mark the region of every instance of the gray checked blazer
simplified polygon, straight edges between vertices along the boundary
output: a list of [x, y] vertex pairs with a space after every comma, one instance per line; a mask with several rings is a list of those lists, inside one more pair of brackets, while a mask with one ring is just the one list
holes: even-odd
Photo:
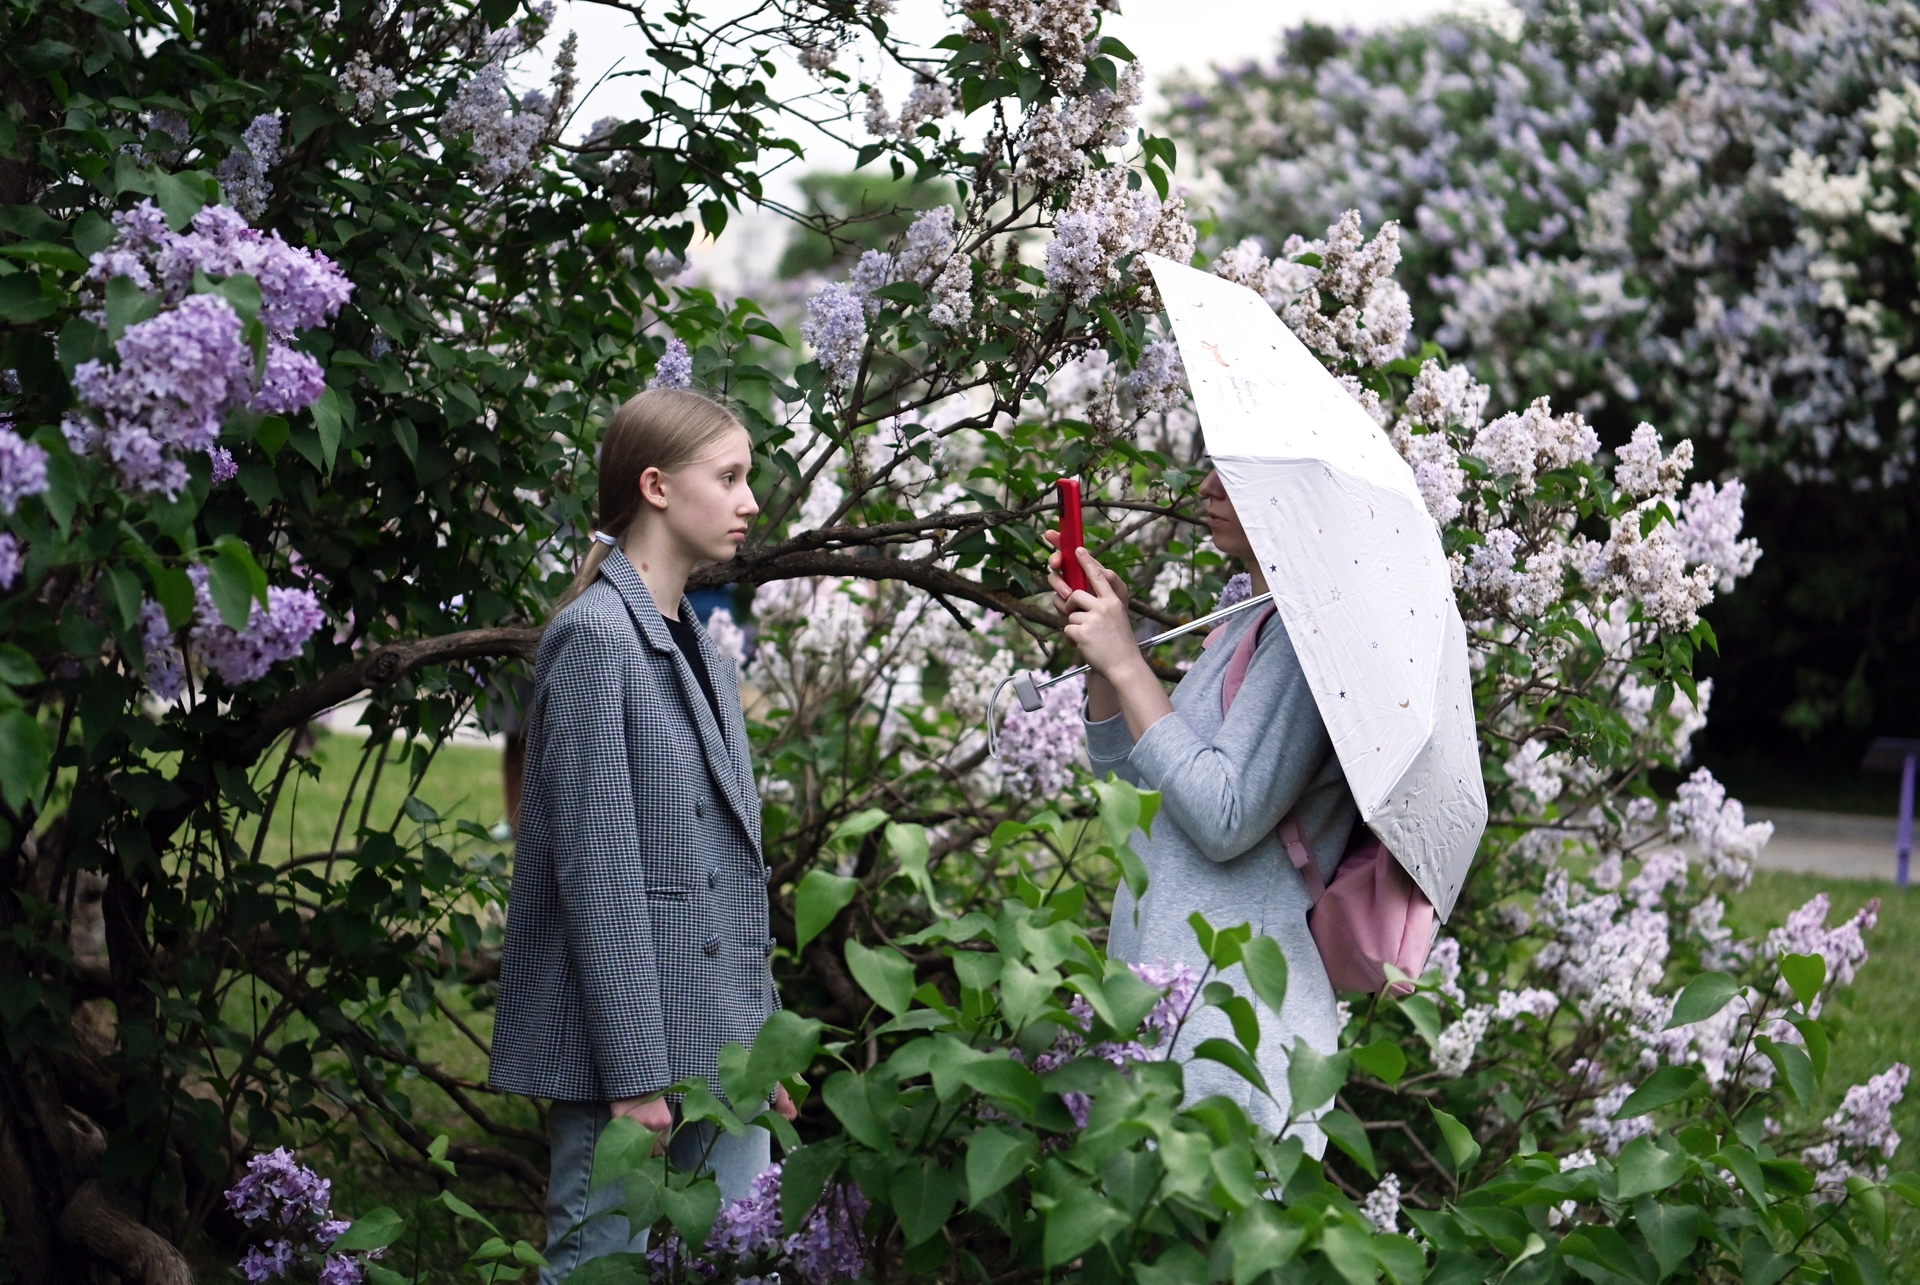
[[724, 719], [720, 727], [644, 583], [623, 552], [615, 547], [600, 565], [601, 579], [559, 613], [541, 637], [528, 733], [526, 770], [489, 1077], [498, 1089], [560, 1100], [603, 1101], [642, 1096], [696, 1075], [717, 1085], [717, 1052], [730, 1040], [750, 1045], [778, 1000], [768, 961], [771, 951], [760, 810], [734, 664], [719, 653], [684, 598], [679, 613], [697, 632]]

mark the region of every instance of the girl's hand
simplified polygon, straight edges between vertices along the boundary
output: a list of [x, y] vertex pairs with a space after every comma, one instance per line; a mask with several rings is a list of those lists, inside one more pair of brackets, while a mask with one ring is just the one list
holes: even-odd
[[773, 1103], [773, 1110], [790, 1122], [796, 1121], [798, 1114], [798, 1108], [793, 1102], [788, 1090], [784, 1084], [778, 1084], [775, 1089]]
[[666, 1150], [667, 1139], [672, 1129], [671, 1107], [663, 1098], [656, 1096], [643, 1099], [629, 1099], [617, 1101], [611, 1104], [611, 1114], [615, 1117], [625, 1116], [657, 1134], [652, 1155], [658, 1156]]
[[1082, 547], [1076, 551], [1092, 591], [1071, 591], [1057, 573], [1049, 580], [1069, 618], [1064, 634], [1077, 647], [1083, 660], [1101, 675], [1111, 680], [1139, 669], [1151, 676], [1134, 637], [1123, 586], [1118, 577], [1101, 566], [1091, 553]]
[[[1098, 578], [1104, 579], [1111, 591], [1119, 598], [1123, 605], [1130, 601], [1130, 586], [1116, 573], [1101, 568], [1097, 574]], [[1042, 531], [1042, 537], [1055, 548], [1048, 560], [1049, 573], [1059, 573], [1063, 566], [1063, 556], [1059, 548], [1061, 538], [1058, 528]], [[1056, 606], [1064, 615], [1071, 610], [1064, 581], [1056, 574], [1050, 574], [1050, 581], [1056, 590]], [[1088, 573], [1090, 586], [1097, 582], [1095, 573], [1091, 569]]]

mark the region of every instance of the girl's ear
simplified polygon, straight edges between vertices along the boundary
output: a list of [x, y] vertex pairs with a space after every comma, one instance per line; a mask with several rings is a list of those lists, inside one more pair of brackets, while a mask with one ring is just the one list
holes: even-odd
[[662, 471], [656, 467], [650, 467], [643, 471], [638, 480], [638, 487], [643, 501], [655, 508], [664, 510], [667, 506], [667, 495]]

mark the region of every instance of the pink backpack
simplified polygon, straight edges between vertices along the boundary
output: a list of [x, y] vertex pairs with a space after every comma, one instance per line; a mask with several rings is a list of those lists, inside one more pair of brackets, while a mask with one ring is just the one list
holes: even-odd
[[[1319, 869], [1302, 838], [1297, 817], [1290, 811], [1277, 827], [1294, 865], [1300, 871], [1312, 902], [1308, 923], [1334, 991], [1410, 993], [1414, 986], [1405, 980], [1388, 985], [1385, 966], [1390, 963], [1407, 977], [1418, 977], [1424, 970], [1435, 932], [1435, 908], [1393, 855], [1364, 824], [1357, 825], [1330, 886], [1324, 885]], [[1229, 662], [1222, 689], [1223, 714], [1229, 710], [1243, 683], [1261, 632], [1276, 609], [1269, 604], [1241, 638]]]

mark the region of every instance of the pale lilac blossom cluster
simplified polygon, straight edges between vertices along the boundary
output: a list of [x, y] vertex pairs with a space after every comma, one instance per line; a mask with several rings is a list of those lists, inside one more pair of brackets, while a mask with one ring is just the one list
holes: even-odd
[[194, 564], [187, 570], [196, 591], [196, 619], [189, 636], [202, 660], [230, 686], [256, 681], [274, 664], [299, 656], [308, 638], [326, 621], [318, 599], [310, 590], [273, 587], [268, 590], [268, 608], [252, 602], [247, 627], [236, 631], [223, 620], [215, 607], [209, 586], [210, 573], [204, 565]]
[[[288, 344], [295, 331], [322, 325], [346, 303], [353, 286], [322, 254], [288, 246], [277, 234], [263, 235], [226, 207], [206, 207], [195, 216], [190, 233], [172, 234], [157, 207], [150, 201], [116, 215], [117, 242], [93, 256], [88, 282], [101, 289], [113, 277], [125, 277], [163, 302], [160, 314], [128, 327], [116, 345], [117, 363], [83, 362], [74, 370], [74, 389], [93, 415], [70, 415], [61, 427], [75, 453], [101, 452], [113, 463], [123, 485], [137, 494], [179, 495], [190, 477], [182, 455], [209, 453], [217, 482], [233, 475], [233, 460], [216, 442], [227, 414], [240, 408], [290, 415], [314, 403], [325, 391], [324, 375], [315, 359]], [[267, 363], [258, 387], [253, 383], [254, 357], [239, 316], [221, 295], [192, 293], [196, 272], [215, 279], [245, 274], [255, 279], [261, 291], [260, 320], [269, 333]]]
[[812, 346], [823, 371], [835, 386], [850, 387], [858, 373], [867, 342], [866, 302], [852, 285], [844, 283], [828, 283], [807, 302], [807, 315], [800, 325], [802, 339]]
[[[1881, 900], [1874, 898], [1848, 919], [1832, 927], [1825, 925], [1831, 906], [1829, 895], [1822, 891], [1791, 914], [1783, 925], [1768, 932], [1767, 945], [1776, 956], [1791, 954], [1818, 955], [1825, 961], [1827, 980], [1821, 996], [1815, 997], [1809, 1014], [1818, 1017], [1826, 992], [1849, 985], [1869, 955], [1863, 935], [1877, 925]], [[1788, 993], [1784, 978], [1779, 987], [1782, 994]]]
[[1360, 1211], [1377, 1233], [1390, 1235], [1398, 1232], [1401, 1206], [1401, 1184], [1397, 1174], [1390, 1171], [1383, 1175], [1379, 1183], [1360, 1204]]
[[692, 386], [692, 359], [685, 341], [676, 336], [668, 339], [656, 366], [655, 372], [647, 384], [647, 388], [687, 389]]
[[1004, 790], [1015, 797], [1045, 800], [1057, 795], [1073, 783], [1076, 768], [1083, 760], [1085, 735], [1081, 712], [1085, 693], [1084, 680], [1075, 677], [1043, 692], [1044, 708], [1030, 713], [1017, 706], [1008, 714], [1000, 737], [999, 767]]
[[140, 613], [141, 635], [147, 686], [154, 696], [162, 702], [173, 702], [185, 688], [186, 676], [184, 657], [175, 641], [163, 607], [158, 602], [144, 601]]
[[1134, 397], [1136, 406], [1143, 414], [1169, 411], [1183, 404], [1188, 395], [1186, 374], [1177, 343], [1170, 340], [1160, 340], [1144, 346], [1132, 372], [1126, 377], [1125, 386]]
[[280, 158], [283, 129], [277, 112], [255, 116], [241, 136], [241, 143], [233, 149], [217, 169], [216, 176], [233, 207], [244, 220], [251, 222], [264, 213], [273, 190], [267, 174]]
[[12, 515], [22, 499], [44, 493], [48, 489], [47, 456], [45, 449], [20, 437], [10, 425], [0, 424], [0, 513]]
[[1876, 1152], [1883, 1161], [1892, 1159], [1902, 1139], [1893, 1126], [1892, 1111], [1902, 1100], [1911, 1074], [1906, 1064], [1896, 1062], [1886, 1071], [1870, 1078], [1866, 1084], [1850, 1086], [1840, 1107], [1823, 1122], [1831, 1137], [1803, 1151], [1802, 1162], [1816, 1171], [1816, 1181], [1822, 1188], [1842, 1188], [1849, 1177], [1859, 1175], [1881, 1183], [1887, 1179], [1887, 1164], [1875, 1164], [1871, 1157]]
[[552, 95], [534, 89], [519, 95], [517, 105], [507, 86], [509, 49], [502, 49], [458, 88], [438, 125], [438, 132], [448, 141], [468, 135], [477, 165], [478, 183], [487, 190], [529, 178], [552, 134], [565, 118], [574, 87], [574, 69], [577, 59], [577, 37], [570, 33], [555, 56]]
[[[1284, 242], [1277, 260], [1268, 261], [1256, 241], [1244, 241], [1216, 259], [1214, 273], [1255, 290], [1273, 306], [1294, 334], [1331, 365], [1376, 368], [1403, 357], [1412, 324], [1411, 301], [1393, 275], [1400, 261], [1399, 227], [1390, 222], [1382, 226], [1370, 242], [1363, 234], [1359, 210], [1347, 209], [1335, 219], [1322, 239], [1308, 241], [1296, 235]], [[1317, 257], [1317, 266], [1304, 260]]]
[[1184, 196], [1176, 194], [1162, 200], [1146, 190], [1129, 191], [1126, 170], [1118, 165], [1085, 174], [1075, 186], [1066, 208], [1055, 217], [1054, 238], [1047, 246], [1044, 271], [1048, 286], [1083, 307], [1095, 296], [1121, 285], [1120, 258], [1134, 253], [1133, 278], [1151, 286], [1143, 256], [1155, 255], [1183, 263], [1190, 262], [1195, 244], [1193, 231], [1186, 217]]

